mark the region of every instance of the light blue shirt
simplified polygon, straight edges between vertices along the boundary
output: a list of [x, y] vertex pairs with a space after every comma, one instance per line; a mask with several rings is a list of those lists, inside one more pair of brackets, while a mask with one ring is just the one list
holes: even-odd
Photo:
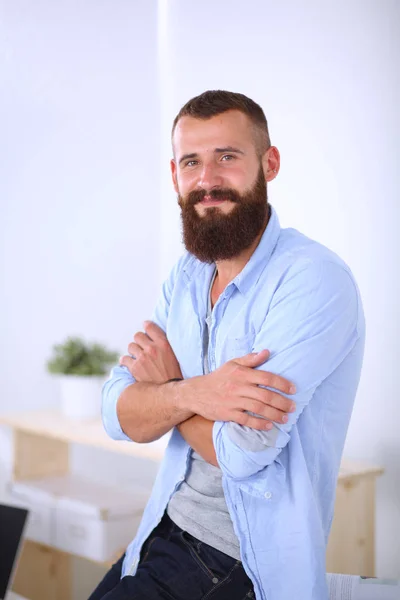
[[[350, 269], [335, 253], [292, 228], [282, 229], [273, 206], [270, 220], [258, 246], [246, 266], [225, 289], [214, 306], [210, 327], [208, 359], [211, 372], [231, 359], [268, 348], [271, 353], [269, 360], [258, 368], [279, 374], [295, 384], [298, 392], [290, 398], [296, 402], [296, 412], [290, 414], [288, 424], [274, 424], [273, 435], [266, 436], [231, 423], [214, 422], [213, 438], [217, 459], [223, 475], [223, 487], [229, 512], [239, 541], [242, 563], [253, 584], [257, 600], [328, 600], [325, 560], [326, 546], [333, 515], [336, 484], [343, 448], [361, 371], [365, 337], [365, 321], [359, 292]], [[165, 332], [179, 362], [184, 379], [203, 374], [203, 339], [209, 286], [215, 267], [201, 262], [186, 252], [175, 266], [166, 282], [152, 318]], [[136, 571], [142, 544], [161, 519], [171, 496], [185, 478], [190, 447], [174, 428], [136, 536], [127, 551], [122, 575], [133, 575]], [[102, 412], [105, 429], [113, 439], [127, 440], [117, 419], [116, 406], [119, 394], [135, 381], [125, 367], [115, 367], [104, 387]], [[259, 441], [252, 448], [255, 433]]]

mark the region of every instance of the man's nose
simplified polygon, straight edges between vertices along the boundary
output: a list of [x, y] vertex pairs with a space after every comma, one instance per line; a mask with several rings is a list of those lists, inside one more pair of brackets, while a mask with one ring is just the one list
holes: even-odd
[[206, 165], [203, 165], [199, 178], [198, 183], [198, 187], [206, 190], [210, 190], [215, 187], [222, 187], [223, 179], [221, 175], [217, 166], [210, 163]]

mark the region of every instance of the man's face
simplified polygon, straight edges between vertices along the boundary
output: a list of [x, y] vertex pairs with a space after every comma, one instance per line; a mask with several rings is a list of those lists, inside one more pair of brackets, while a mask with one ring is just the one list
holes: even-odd
[[174, 133], [173, 142], [175, 158], [171, 164], [174, 183], [182, 213], [183, 239], [186, 248], [201, 260], [207, 262], [230, 259], [238, 255], [252, 244], [266, 224], [268, 211], [266, 183], [261, 158], [257, 155], [253, 127], [248, 117], [239, 111], [232, 110], [206, 120], [202, 120], [185, 116], [179, 120]]

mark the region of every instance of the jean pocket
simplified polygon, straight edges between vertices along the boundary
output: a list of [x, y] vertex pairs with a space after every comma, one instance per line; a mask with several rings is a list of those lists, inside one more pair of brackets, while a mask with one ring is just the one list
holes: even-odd
[[241, 566], [240, 561], [233, 558], [226, 554], [203, 542], [198, 540], [186, 531], [182, 531], [180, 535], [183, 543], [189, 551], [192, 557], [197, 564], [207, 576], [214, 586], [220, 583], [228, 577], [237, 566]]
[[148, 557], [149, 554], [152, 546], [156, 539], [157, 539], [156, 536], [153, 537], [147, 540], [142, 549], [140, 563], [144, 563]]
[[209, 568], [204, 560], [201, 555], [202, 542], [199, 541], [185, 531], [181, 531], [180, 536], [183, 543], [189, 551], [192, 557], [197, 564], [211, 581], [215, 584], [215, 579], [219, 580], [218, 579], [217, 575]]

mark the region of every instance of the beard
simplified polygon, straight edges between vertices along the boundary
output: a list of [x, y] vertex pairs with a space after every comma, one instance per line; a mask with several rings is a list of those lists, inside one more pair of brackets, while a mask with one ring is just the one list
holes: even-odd
[[[203, 262], [210, 263], [222, 260], [227, 260], [239, 255], [243, 251], [251, 246], [266, 225], [269, 217], [269, 208], [267, 196], [267, 186], [261, 164], [254, 185], [249, 191], [241, 194], [231, 188], [214, 189], [209, 192], [203, 189], [190, 192], [184, 199], [178, 194], [178, 203], [181, 208], [183, 242], [187, 250]], [[204, 215], [199, 215], [196, 210], [195, 205], [203, 200], [206, 195], [214, 199], [222, 199], [229, 200], [235, 204], [228, 214], [224, 214], [218, 207], [208, 207]]]

